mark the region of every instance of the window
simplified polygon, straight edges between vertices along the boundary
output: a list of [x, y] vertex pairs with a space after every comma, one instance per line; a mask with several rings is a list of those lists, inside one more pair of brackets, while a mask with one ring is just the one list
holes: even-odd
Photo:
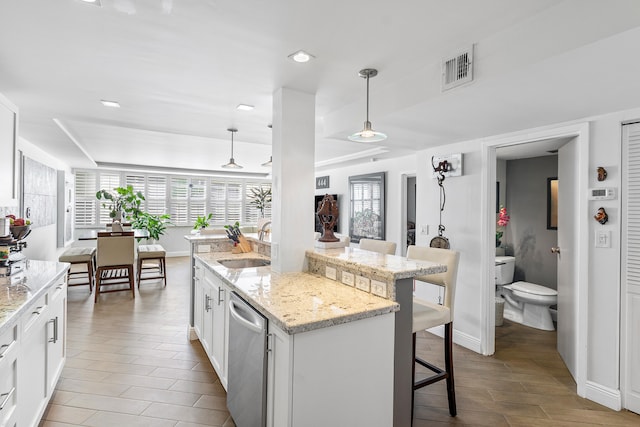
[[353, 242], [359, 242], [361, 238], [367, 238], [384, 240], [385, 236], [385, 204], [384, 200], [385, 192], [385, 172], [349, 177], [350, 191], [350, 237]]
[[[152, 214], [170, 213], [172, 225], [180, 226], [192, 226], [198, 216], [204, 216], [210, 212], [214, 215], [212, 225], [219, 226], [239, 221], [243, 224], [256, 224], [260, 213], [250, 202], [251, 188], [271, 188], [271, 183], [267, 181], [219, 178], [200, 176], [186, 176], [91, 170], [76, 170], [75, 205], [75, 227], [100, 227], [110, 222], [109, 209], [102, 207], [102, 202], [96, 199], [95, 194], [99, 189], [111, 189], [121, 186], [131, 185], [135, 191], [141, 191], [145, 198], [142, 209]], [[265, 211], [265, 216], [270, 217], [271, 210], [269, 206]]]

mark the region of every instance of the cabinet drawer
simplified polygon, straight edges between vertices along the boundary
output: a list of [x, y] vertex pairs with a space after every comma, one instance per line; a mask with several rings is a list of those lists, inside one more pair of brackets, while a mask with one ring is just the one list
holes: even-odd
[[57, 300], [65, 295], [67, 290], [66, 279], [64, 282], [61, 278], [61, 280], [59, 283], [52, 287], [50, 291], [49, 292], [49, 301], [48, 301], [50, 305], [57, 301]]
[[[7, 363], [14, 358], [18, 350], [18, 323], [13, 326], [6, 331], [0, 337], [0, 371], [1, 373], [3, 368]], [[0, 373], [0, 378], [2, 377]]]
[[22, 325], [23, 334], [27, 334], [31, 330], [34, 325], [38, 324], [42, 317], [42, 314], [47, 310], [49, 294], [45, 294], [36, 300], [35, 304], [32, 304], [27, 313], [22, 315]]
[[17, 350], [12, 350], [6, 353], [0, 361], [0, 425], [4, 426], [6, 425], [10, 426], [14, 424], [8, 421], [13, 420], [16, 411], [17, 399], [17, 365], [18, 361], [17, 356]]

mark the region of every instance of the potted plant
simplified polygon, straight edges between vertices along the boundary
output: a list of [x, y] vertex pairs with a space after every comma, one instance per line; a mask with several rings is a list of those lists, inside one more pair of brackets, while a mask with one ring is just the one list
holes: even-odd
[[252, 187], [251, 190], [252, 194], [248, 197], [251, 198], [250, 204], [254, 205], [260, 212], [261, 218], [264, 218], [264, 211], [269, 205], [272, 201], [272, 192], [271, 188], [262, 188], [262, 187], [258, 189]]
[[114, 220], [121, 221], [124, 212], [126, 219], [136, 218], [141, 213], [140, 206], [145, 199], [141, 192], [135, 192], [132, 186], [128, 185], [127, 187], [117, 187], [112, 190], [101, 189], [96, 194], [96, 199], [105, 201], [102, 206], [111, 210], [109, 216]]
[[148, 231], [148, 239], [155, 241], [159, 240], [161, 235], [165, 233], [167, 225], [171, 224], [169, 214], [156, 215], [140, 211], [132, 221], [132, 228], [137, 229], [142, 229]]
[[198, 230], [203, 229], [209, 226], [211, 220], [212, 220], [213, 215], [214, 214], [210, 213], [209, 214], [201, 217], [202, 216], [197, 216], [193, 229]]

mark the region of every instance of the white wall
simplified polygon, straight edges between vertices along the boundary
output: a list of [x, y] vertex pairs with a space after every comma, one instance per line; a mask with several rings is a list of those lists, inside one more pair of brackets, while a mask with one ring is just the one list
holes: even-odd
[[[386, 172], [386, 189], [385, 202], [386, 206], [385, 231], [385, 239], [397, 243], [397, 254], [399, 254], [403, 243], [406, 242], [406, 236], [402, 236], [402, 224], [403, 220], [401, 216], [403, 199], [401, 188], [401, 175], [415, 173], [417, 167], [416, 156], [412, 155], [395, 159], [383, 160], [316, 172], [316, 176], [330, 175], [330, 188], [315, 191], [315, 195], [332, 194], [338, 194], [340, 214], [340, 234], [349, 235], [349, 203], [350, 197], [348, 180], [350, 176], [380, 172]], [[418, 193], [421, 188], [418, 184]], [[429, 163], [421, 163], [427, 165]]]

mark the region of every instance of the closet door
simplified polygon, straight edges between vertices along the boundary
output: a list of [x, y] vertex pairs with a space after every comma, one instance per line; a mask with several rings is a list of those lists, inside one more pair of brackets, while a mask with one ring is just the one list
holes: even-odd
[[622, 276], [621, 303], [622, 324], [621, 337], [622, 342], [621, 355], [621, 389], [623, 396], [623, 407], [640, 414], [640, 336], [637, 329], [640, 324], [640, 123], [623, 126], [623, 151], [622, 174], [623, 196], [622, 205], [623, 209]]

